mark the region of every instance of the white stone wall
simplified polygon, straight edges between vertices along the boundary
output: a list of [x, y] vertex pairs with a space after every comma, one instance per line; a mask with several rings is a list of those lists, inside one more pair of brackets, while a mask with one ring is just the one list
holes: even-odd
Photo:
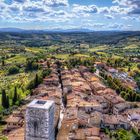
[[54, 103], [49, 109], [41, 108], [29, 107], [31, 106], [27, 107], [26, 114], [26, 128], [25, 132], [26, 132], [25, 140], [52, 140], [56, 139], [54, 138], [55, 136], [54, 131], [55, 133], [54, 124]]

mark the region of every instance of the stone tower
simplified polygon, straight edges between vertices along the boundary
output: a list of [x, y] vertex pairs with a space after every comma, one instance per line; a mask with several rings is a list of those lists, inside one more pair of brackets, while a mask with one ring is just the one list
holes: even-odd
[[25, 140], [55, 140], [55, 136], [54, 119], [54, 114], [55, 106], [54, 101], [46, 100], [34, 100], [27, 106], [26, 115], [26, 121]]

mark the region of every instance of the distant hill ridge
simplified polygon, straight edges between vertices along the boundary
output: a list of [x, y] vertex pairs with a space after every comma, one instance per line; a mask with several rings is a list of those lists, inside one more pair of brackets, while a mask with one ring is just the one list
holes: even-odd
[[94, 31], [86, 29], [73, 29], [63, 30], [59, 29], [47, 30], [49, 29], [43, 30], [27, 30], [16, 28], [0, 28], [0, 40], [1, 42], [9, 40], [13, 40], [19, 43], [19, 44], [23, 44], [29, 46], [49, 46], [55, 44], [73, 43], [72, 44], [78, 43], [82, 43], [103, 44], [121, 44], [122, 41], [128, 42], [128, 39], [131, 37], [135, 38], [139, 40], [140, 40], [140, 31]]
[[34, 29], [27, 29], [13, 28], [0, 28], [0, 32], [92, 32], [92, 30], [82, 28], [68, 29], [58, 29], [60, 28], [56, 29], [43, 29], [39, 30], [38, 28], [38, 30], [36, 29], [32, 30]]

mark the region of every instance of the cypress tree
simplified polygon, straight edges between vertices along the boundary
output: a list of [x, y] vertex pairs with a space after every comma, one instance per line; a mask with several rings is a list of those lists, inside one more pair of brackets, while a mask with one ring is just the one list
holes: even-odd
[[6, 61], [2, 60], [2, 66], [5, 66], [5, 62]]
[[36, 73], [35, 82], [35, 87], [37, 87], [39, 83], [38, 73], [37, 75]]
[[6, 93], [4, 89], [2, 91], [2, 99], [1, 103], [2, 101], [2, 105], [5, 109], [6, 105], [6, 99], [7, 101], [6, 97]]
[[9, 96], [7, 96], [6, 101], [6, 106], [4, 107], [9, 108]]
[[18, 99], [17, 91], [17, 87], [15, 87], [14, 92], [13, 101], [13, 105], [15, 105], [15, 104]]

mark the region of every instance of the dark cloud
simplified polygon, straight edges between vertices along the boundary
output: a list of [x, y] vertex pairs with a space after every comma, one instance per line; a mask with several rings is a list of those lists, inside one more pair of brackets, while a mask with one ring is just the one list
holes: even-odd
[[135, 6], [140, 7], [140, 0], [127, 0], [127, 4], [130, 5], [137, 5]]
[[140, 0], [114, 0], [114, 3], [117, 3], [121, 6], [128, 7], [129, 9], [128, 13], [131, 14], [140, 14]]
[[9, 7], [9, 10], [15, 12], [17, 12], [21, 10], [17, 7]]
[[130, 14], [140, 14], [140, 8], [138, 9], [133, 9], [133, 10], [128, 13]]

